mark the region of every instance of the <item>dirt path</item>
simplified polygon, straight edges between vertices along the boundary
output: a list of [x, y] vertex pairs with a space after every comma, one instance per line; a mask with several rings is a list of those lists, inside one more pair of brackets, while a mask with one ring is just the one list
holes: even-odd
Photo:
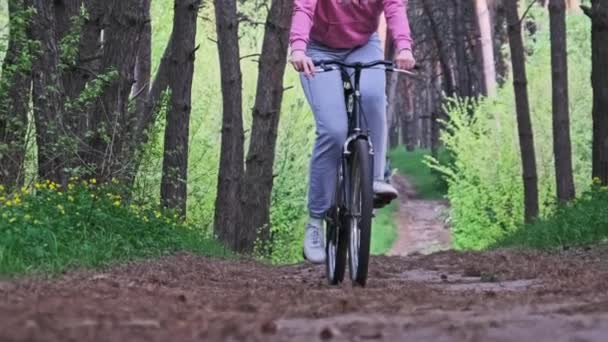
[[396, 256], [405, 256], [414, 253], [419, 253], [426, 254], [443, 250], [449, 249], [451, 244], [450, 232], [445, 224], [445, 215], [447, 211], [447, 205], [445, 201], [419, 199], [413, 186], [407, 178], [396, 173], [391, 179], [400, 193], [400, 204], [395, 219], [398, 224], [398, 235], [397, 240], [388, 254]]
[[224, 261], [184, 255], [114, 267], [102, 272], [74, 272], [55, 279], [32, 279], [0, 282], [0, 341], [382, 341], [605, 341], [608, 334], [608, 247], [599, 247], [589, 250], [573, 250], [558, 254], [549, 254], [503, 251], [484, 253], [441, 252], [426, 256], [394, 257], [377, 257], [372, 260], [369, 286], [365, 289], [353, 288], [348, 284], [334, 288], [326, 286], [323, 267], [304, 265], [273, 267], [250, 261]]
[[[534, 341], [567, 342], [606, 341], [608, 334], [608, 245], [551, 253], [530, 252], [505, 250], [480, 253], [439, 252], [425, 256], [431, 245], [441, 249], [448, 241], [437, 213], [440, 203], [413, 200], [404, 203], [399, 214], [418, 223], [403, 231], [394, 253], [411, 255], [374, 257], [370, 266], [370, 279], [367, 289], [353, 288], [348, 282], [338, 287], [328, 287], [324, 278], [324, 267], [305, 264], [276, 267], [249, 260], [220, 260], [188, 255], [182, 255], [112, 267], [100, 272], [75, 271], [53, 279], [25, 279], [14, 281], [0, 281], [0, 341], [160, 341], [302, 341], [430, 341], [437, 342]], [[407, 184], [401, 183], [402, 190], [408, 190]]]

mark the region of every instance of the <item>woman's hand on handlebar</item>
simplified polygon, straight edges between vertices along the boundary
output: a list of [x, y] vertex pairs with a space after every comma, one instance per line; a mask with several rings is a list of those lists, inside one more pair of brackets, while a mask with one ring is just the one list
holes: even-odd
[[296, 71], [305, 73], [304, 74], [308, 77], [314, 76], [315, 68], [314, 64], [311, 58], [307, 56], [305, 52], [301, 50], [296, 50], [291, 53], [290, 61]]
[[408, 49], [403, 49], [397, 53], [395, 57], [395, 65], [398, 69], [411, 70], [416, 66], [416, 62], [414, 57], [412, 51]]

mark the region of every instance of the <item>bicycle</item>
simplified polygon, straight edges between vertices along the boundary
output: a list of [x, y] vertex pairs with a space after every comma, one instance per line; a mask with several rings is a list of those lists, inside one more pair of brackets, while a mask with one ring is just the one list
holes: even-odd
[[[373, 160], [374, 150], [369, 134], [361, 128], [361, 122], [365, 119], [361, 112], [361, 95], [359, 85], [362, 71], [366, 69], [373, 69], [381, 66], [383, 70], [409, 74], [415, 76], [412, 72], [395, 68], [392, 61], [379, 60], [368, 63], [354, 63], [350, 64], [337, 61], [318, 61], [314, 63], [319, 72], [340, 71], [343, 82], [348, 121], [348, 135], [343, 147], [342, 157], [339, 166], [337, 183], [333, 203], [326, 216], [326, 268], [329, 285], [338, 285], [343, 281], [348, 257], [349, 270], [350, 278], [354, 285], [364, 287], [367, 281], [371, 239], [371, 229], [373, 209], [381, 207], [387, 204], [383, 199], [374, 197], [372, 186], [373, 182]], [[354, 72], [354, 85], [348, 71]]]

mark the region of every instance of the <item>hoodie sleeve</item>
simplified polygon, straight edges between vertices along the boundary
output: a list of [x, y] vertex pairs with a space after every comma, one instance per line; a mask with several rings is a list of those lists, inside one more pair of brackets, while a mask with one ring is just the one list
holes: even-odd
[[387, 25], [391, 33], [395, 46], [395, 51], [400, 51], [404, 49], [412, 49], [412, 43], [411, 32], [409, 22], [407, 15], [407, 0], [383, 0], [385, 17], [387, 21]]
[[292, 21], [292, 25], [290, 35], [290, 43], [292, 50], [306, 50], [309, 40], [310, 33], [313, 23], [313, 18], [318, 0], [295, 0]]

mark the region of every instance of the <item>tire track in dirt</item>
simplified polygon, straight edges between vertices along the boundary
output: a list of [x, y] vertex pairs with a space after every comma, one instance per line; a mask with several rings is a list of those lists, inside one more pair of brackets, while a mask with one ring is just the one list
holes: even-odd
[[397, 223], [397, 239], [388, 254], [394, 256], [405, 256], [414, 253], [418, 253], [427, 254], [443, 250], [451, 249], [451, 234], [445, 222], [445, 215], [447, 214], [448, 206], [446, 201], [436, 200], [425, 200], [419, 198], [413, 185], [405, 176], [396, 173], [392, 178], [392, 182], [400, 193], [399, 202], [399, 208], [395, 215], [395, 220]]

